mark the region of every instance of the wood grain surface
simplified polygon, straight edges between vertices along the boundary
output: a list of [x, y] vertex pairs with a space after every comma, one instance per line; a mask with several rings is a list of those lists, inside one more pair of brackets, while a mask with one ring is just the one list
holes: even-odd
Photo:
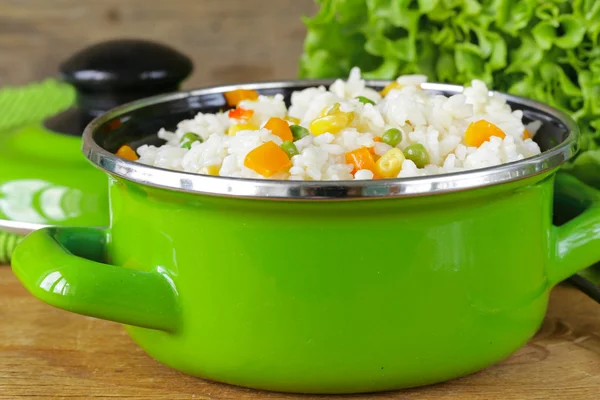
[[69, 313], [44, 304], [25, 291], [7, 266], [0, 266], [0, 399], [128, 399], [274, 400], [351, 399], [400, 400], [433, 399], [520, 400], [532, 399], [547, 400], [594, 400], [599, 398], [600, 388], [600, 306], [573, 288], [561, 285], [553, 291], [546, 320], [536, 337], [528, 344], [504, 362], [468, 377], [428, 387], [404, 391], [352, 396], [301, 396], [251, 390], [210, 382], [184, 375], [159, 364], [148, 356], [130, 340], [121, 325]]
[[312, 15], [316, 9], [313, 0], [88, 0], [0, 0], [0, 86], [25, 84], [57, 73], [59, 63], [79, 49], [99, 41], [117, 38], [139, 38], [163, 42], [185, 53], [193, 59], [195, 67], [192, 77], [185, 83], [184, 88], [254, 80], [289, 79], [297, 76], [298, 57], [301, 53], [305, 30], [301, 19], [303, 15]]

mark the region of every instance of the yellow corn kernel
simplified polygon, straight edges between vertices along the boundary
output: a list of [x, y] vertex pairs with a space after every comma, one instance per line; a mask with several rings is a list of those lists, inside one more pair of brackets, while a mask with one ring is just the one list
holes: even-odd
[[219, 175], [220, 167], [219, 165], [211, 165], [209, 166], [205, 166], [200, 169], [199, 173], [202, 174], [206, 175], [217, 176]]
[[394, 81], [386, 86], [380, 93], [382, 97], [384, 97], [393, 89], [398, 89], [402, 87], [403, 86], [396, 81]]
[[356, 114], [353, 112], [343, 112], [348, 118], [348, 125], [352, 123], [354, 119]]
[[297, 118], [289, 116], [287, 116], [283, 119], [285, 120], [292, 123], [292, 124], [296, 125], [300, 124], [301, 120]]
[[312, 134], [316, 136], [323, 134], [328, 132], [334, 134], [339, 132], [343, 129], [348, 126], [351, 121], [349, 115], [346, 115], [350, 113], [337, 113], [333, 115], [328, 115], [316, 119], [311, 122], [309, 127]]
[[375, 165], [377, 174], [384, 178], [393, 178], [397, 177], [400, 172], [402, 168], [402, 164], [405, 160], [405, 156], [401, 150], [397, 148], [393, 148], [385, 153], [382, 157], [378, 159]]
[[333, 105], [326, 107], [321, 111], [321, 115], [319, 116], [323, 117], [327, 115], [332, 115], [339, 112], [340, 110], [340, 104], [338, 103], [334, 103]]
[[244, 130], [256, 130], [260, 129], [256, 125], [249, 123], [245, 124], [237, 124], [230, 126], [230, 127], [227, 132], [229, 136], [235, 136], [237, 132]]

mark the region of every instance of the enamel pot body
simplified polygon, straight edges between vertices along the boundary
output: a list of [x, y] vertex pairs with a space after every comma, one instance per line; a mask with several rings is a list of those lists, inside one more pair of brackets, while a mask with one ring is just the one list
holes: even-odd
[[[533, 336], [544, 318], [550, 288], [568, 276], [600, 260], [600, 194], [553, 167], [522, 177], [522, 171], [502, 182], [459, 190], [441, 190], [462, 181], [459, 176], [425, 180], [335, 184], [280, 182], [274, 183], [200, 176], [139, 166], [87, 148], [88, 159], [109, 172], [110, 227], [106, 229], [54, 227], [41, 229], [27, 236], [14, 253], [13, 270], [28, 290], [47, 303], [78, 313], [121, 322], [137, 344], [158, 361], [191, 375], [232, 384], [275, 391], [313, 393], [355, 393], [398, 389], [440, 382], [478, 371], [509, 356]], [[560, 227], [552, 226], [554, 192], [584, 205], [585, 211]], [[494, 180], [507, 170], [493, 169], [468, 179]]]

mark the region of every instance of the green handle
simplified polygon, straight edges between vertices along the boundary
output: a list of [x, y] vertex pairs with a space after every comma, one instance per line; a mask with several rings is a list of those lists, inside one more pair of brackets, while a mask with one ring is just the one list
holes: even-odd
[[100, 260], [104, 256], [107, 235], [104, 231], [91, 228], [53, 227], [38, 230], [25, 237], [13, 254], [12, 267], [16, 276], [31, 293], [43, 301], [58, 308], [85, 315], [135, 326], [172, 332], [177, 330], [179, 323], [178, 301], [176, 288], [168, 276], [153, 272], [146, 272], [105, 264], [94, 260]]
[[581, 209], [586, 209], [581, 214], [555, 229], [556, 250], [554, 262], [550, 265], [549, 276], [549, 283], [553, 286], [576, 273], [600, 261], [600, 192], [566, 173], [559, 173], [556, 177], [555, 190], [558, 197], [566, 203], [576, 204]]

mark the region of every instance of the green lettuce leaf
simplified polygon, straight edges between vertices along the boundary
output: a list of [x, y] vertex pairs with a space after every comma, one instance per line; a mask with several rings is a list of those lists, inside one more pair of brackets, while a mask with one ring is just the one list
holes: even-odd
[[474, 79], [481, 79], [496, 90], [532, 98], [571, 113], [581, 129], [581, 152], [564, 168], [586, 182], [600, 188], [600, 0], [316, 0], [319, 7], [316, 16], [304, 19], [308, 31], [300, 64], [300, 76], [306, 78], [346, 77], [353, 65], [361, 67], [366, 78], [392, 79], [401, 74], [414, 73], [426, 74], [430, 81], [468, 84]]

